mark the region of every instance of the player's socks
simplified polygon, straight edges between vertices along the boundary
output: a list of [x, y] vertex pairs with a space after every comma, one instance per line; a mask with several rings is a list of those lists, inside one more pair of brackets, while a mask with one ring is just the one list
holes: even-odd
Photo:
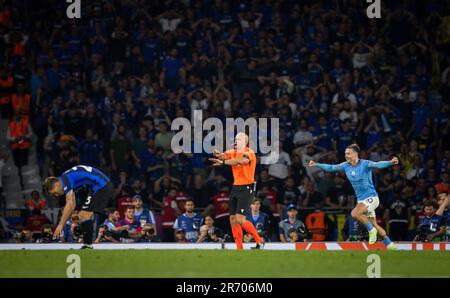
[[242, 225], [242, 226], [246, 232], [250, 233], [257, 244], [262, 243], [262, 240], [255, 228], [253, 224], [249, 221], [247, 220], [246, 219]]
[[382, 241], [385, 246], [386, 246], [388, 250], [396, 250], [397, 248], [397, 247], [394, 242], [392, 242], [390, 238], [388, 236]]
[[232, 231], [233, 237], [235, 241], [237, 248], [237, 250], [242, 250], [243, 248], [243, 233], [242, 228], [239, 224], [232, 226]]
[[366, 227], [369, 232], [374, 228], [372, 224], [369, 222], [366, 224], [365, 225]]
[[370, 244], [374, 244], [376, 242], [377, 238], [377, 231], [369, 221], [365, 226], [367, 228], [369, 236], [369, 240], [368, 243]]
[[93, 223], [91, 219], [87, 219], [89, 220], [82, 221], [80, 225], [83, 236], [83, 243], [87, 245], [92, 245], [93, 239]]

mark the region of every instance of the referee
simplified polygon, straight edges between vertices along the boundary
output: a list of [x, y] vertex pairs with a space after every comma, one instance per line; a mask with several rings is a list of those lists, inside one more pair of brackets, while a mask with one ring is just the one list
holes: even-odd
[[246, 214], [249, 208], [255, 192], [255, 184], [254, 177], [256, 165], [256, 156], [253, 150], [248, 147], [248, 136], [244, 133], [238, 133], [235, 138], [234, 149], [221, 153], [214, 149], [214, 154], [215, 158], [208, 158], [213, 162], [213, 166], [231, 166], [234, 180], [233, 187], [230, 196], [230, 220], [233, 236], [238, 250], [243, 250], [243, 232], [242, 228], [247, 232], [251, 234], [256, 243], [255, 249], [261, 249], [264, 244], [264, 241], [257, 232], [253, 224], [246, 219]]

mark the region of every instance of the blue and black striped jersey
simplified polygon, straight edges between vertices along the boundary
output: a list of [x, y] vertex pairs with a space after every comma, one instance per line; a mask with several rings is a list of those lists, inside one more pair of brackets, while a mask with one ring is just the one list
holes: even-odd
[[99, 189], [104, 187], [110, 180], [107, 176], [97, 169], [89, 166], [81, 165], [77, 165], [68, 170], [62, 174], [59, 178], [62, 184], [64, 194], [66, 194], [71, 190], [75, 190], [86, 186], [92, 189], [94, 195]]

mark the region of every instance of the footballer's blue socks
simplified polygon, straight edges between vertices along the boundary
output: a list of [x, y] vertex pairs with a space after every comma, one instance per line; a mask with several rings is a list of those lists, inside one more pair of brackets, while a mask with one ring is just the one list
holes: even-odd
[[368, 231], [371, 231], [373, 229], [373, 225], [369, 222], [366, 224], [365, 225]]
[[391, 244], [392, 242], [388, 236], [382, 241], [383, 243], [383, 244], [387, 246]]
[[83, 236], [83, 243], [87, 245], [91, 245], [93, 241], [93, 221], [90, 219], [86, 220], [85, 220], [80, 223], [81, 229]]

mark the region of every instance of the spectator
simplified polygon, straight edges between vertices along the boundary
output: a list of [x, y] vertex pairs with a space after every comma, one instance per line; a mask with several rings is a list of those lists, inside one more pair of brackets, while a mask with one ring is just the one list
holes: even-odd
[[112, 138], [111, 143], [110, 156], [112, 164], [113, 171], [124, 170], [129, 171], [130, 167], [129, 165], [131, 154], [132, 149], [131, 142], [126, 135], [126, 129], [124, 125], [121, 125], [118, 127], [117, 134]]
[[53, 230], [51, 225], [49, 224], [44, 224], [42, 227], [39, 237], [36, 241], [36, 243], [49, 243], [54, 242], [57, 240], [53, 239]]
[[28, 217], [26, 221], [27, 223], [27, 229], [28, 229], [34, 234], [40, 234], [43, 226], [49, 222], [48, 218], [45, 215], [41, 214], [41, 210], [39, 209], [34, 209], [33, 211], [32, 209], [32, 214]]
[[305, 230], [306, 230], [306, 227], [302, 221], [301, 221], [297, 218], [298, 212], [297, 208], [294, 204], [290, 204], [289, 206], [288, 204], [287, 210], [288, 218], [285, 219], [279, 222], [279, 237], [281, 242], [293, 242], [298, 239], [292, 239], [290, 234], [289, 232], [293, 230], [297, 230], [299, 227]]
[[100, 143], [94, 139], [94, 135], [92, 129], [87, 129], [85, 139], [80, 142], [78, 149], [79, 154], [80, 158], [80, 163], [84, 164], [89, 166], [98, 167], [102, 164], [104, 164], [102, 153], [102, 149]]
[[105, 226], [108, 233], [103, 234], [102, 236], [104, 236], [107, 241], [115, 242], [113, 240], [109, 239], [107, 239], [109, 236], [113, 238], [117, 241], [119, 241], [121, 237], [122, 237], [126, 236], [126, 232], [129, 228], [128, 225], [120, 226], [118, 226], [118, 225], [120, 218], [120, 213], [118, 210], [110, 209], [107, 213], [108, 217], [103, 223], [104, 227]]
[[81, 243], [82, 241], [82, 236], [80, 223], [78, 215], [78, 211], [74, 210], [72, 214], [70, 219], [65, 223], [63, 231], [63, 236], [62, 240], [65, 242], [72, 243]]
[[179, 228], [175, 230], [175, 242], [180, 243], [191, 243], [191, 241], [187, 240], [186, 237], [186, 233], [183, 228]]
[[108, 235], [108, 229], [106, 225], [102, 224], [103, 225], [100, 225], [98, 230], [98, 234], [95, 240], [94, 239], [94, 243], [111, 242], [117, 243], [120, 241], [118, 241], [113, 237], [110, 235]]
[[7, 155], [1, 151], [0, 152], [0, 209], [5, 209], [6, 207], [6, 199], [3, 195], [3, 177], [2, 172], [6, 162], [8, 158], [8, 155]]
[[425, 202], [424, 207], [424, 215], [425, 215], [419, 223], [417, 234], [413, 241], [429, 242], [434, 241], [440, 241], [442, 236], [445, 235], [445, 225], [443, 225], [442, 219], [443, 213], [445, 209], [449, 204], [450, 200], [447, 195], [447, 197], [440, 206], [436, 200], [429, 200]]
[[155, 225], [151, 224], [144, 224], [142, 227], [141, 231], [140, 236], [137, 240], [137, 242], [147, 242], [145, 243], [152, 242], [159, 242], [159, 239], [156, 233]]
[[[263, 237], [267, 242], [271, 238], [269, 217], [266, 213], [262, 212], [260, 212], [261, 204], [261, 199], [257, 198], [255, 198], [252, 202], [250, 206], [251, 211], [246, 214], [247, 221], [248, 219], [255, 227], [255, 228], [260, 236]], [[251, 242], [249, 241], [253, 239], [252, 238], [247, 236], [248, 241], [246, 242]]]
[[38, 191], [34, 190], [31, 192], [31, 196], [26, 202], [26, 206], [28, 209], [28, 210], [32, 211], [35, 209], [42, 209], [46, 208], [47, 203], [45, 199], [46, 198], [41, 198]]
[[117, 225], [119, 227], [127, 227], [126, 230], [127, 230], [126, 237], [122, 237], [127, 239], [127, 241], [134, 242], [135, 239], [139, 237], [142, 228], [141, 227], [139, 222], [135, 220], [135, 215], [134, 217], [135, 210], [134, 206], [128, 206], [126, 209], [124, 219], [120, 220]]
[[21, 110], [17, 110], [14, 112], [14, 116], [9, 123], [6, 139], [9, 141], [10, 148], [12, 152], [14, 163], [17, 168], [19, 173], [20, 183], [22, 190], [24, 189], [24, 184], [22, 172], [22, 168], [28, 164], [29, 149], [31, 146], [31, 142], [32, 132], [29, 120], [27, 117], [23, 116]]
[[211, 215], [206, 215], [203, 220], [203, 224], [204, 223], [200, 228], [200, 233], [197, 241], [195, 242], [200, 243], [205, 242], [209, 242], [209, 235], [208, 233], [210, 229], [214, 228], [214, 220]]
[[15, 239], [16, 243], [33, 243], [34, 241], [33, 237], [33, 233], [30, 229], [23, 227], [19, 227], [20, 232], [16, 235], [15, 234]]
[[408, 236], [409, 219], [411, 215], [409, 204], [411, 204], [408, 201], [400, 197], [399, 197], [385, 210], [384, 215], [384, 220], [389, 223], [389, 237], [394, 241], [406, 241], [410, 240]]
[[162, 209], [161, 216], [163, 232], [163, 242], [174, 242], [174, 225], [177, 218], [180, 213], [178, 206], [175, 199], [177, 193], [177, 189], [172, 188], [164, 198], [162, 204]]
[[305, 185], [305, 190], [300, 199], [300, 203], [302, 207], [313, 208], [314, 208], [318, 205], [320, 205], [323, 201], [323, 196], [319, 192], [315, 190], [315, 187], [312, 181], [308, 180], [306, 180]]
[[185, 237], [187, 241], [193, 242], [197, 242], [199, 235], [200, 227], [203, 222], [203, 218], [198, 214], [194, 212], [194, 202], [192, 199], [188, 199], [185, 204], [185, 208], [186, 212], [178, 216], [173, 226], [176, 232], [181, 227], [186, 233]]
[[231, 234], [231, 227], [229, 221], [229, 215], [230, 217], [229, 208], [229, 186], [225, 183], [223, 183], [220, 188], [219, 192], [218, 192], [213, 196], [211, 204], [205, 210], [205, 214], [215, 214], [214, 220], [215, 226], [222, 231], [227, 234]]
[[142, 199], [139, 195], [135, 195], [133, 198], [133, 203], [135, 210], [135, 220], [140, 223], [141, 227], [145, 225], [150, 225], [156, 232], [156, 223], [155, 218], [152, 211], [151, 211], [147, 209], [143, 208], [143, 203]]
[[338, 175], [334, 175], [334, 185], [328, 191], [325, 198], [325, 206], [333, 208], [350, 207], [352, 206], [354, 195], [352, 190], [342, 176]]

